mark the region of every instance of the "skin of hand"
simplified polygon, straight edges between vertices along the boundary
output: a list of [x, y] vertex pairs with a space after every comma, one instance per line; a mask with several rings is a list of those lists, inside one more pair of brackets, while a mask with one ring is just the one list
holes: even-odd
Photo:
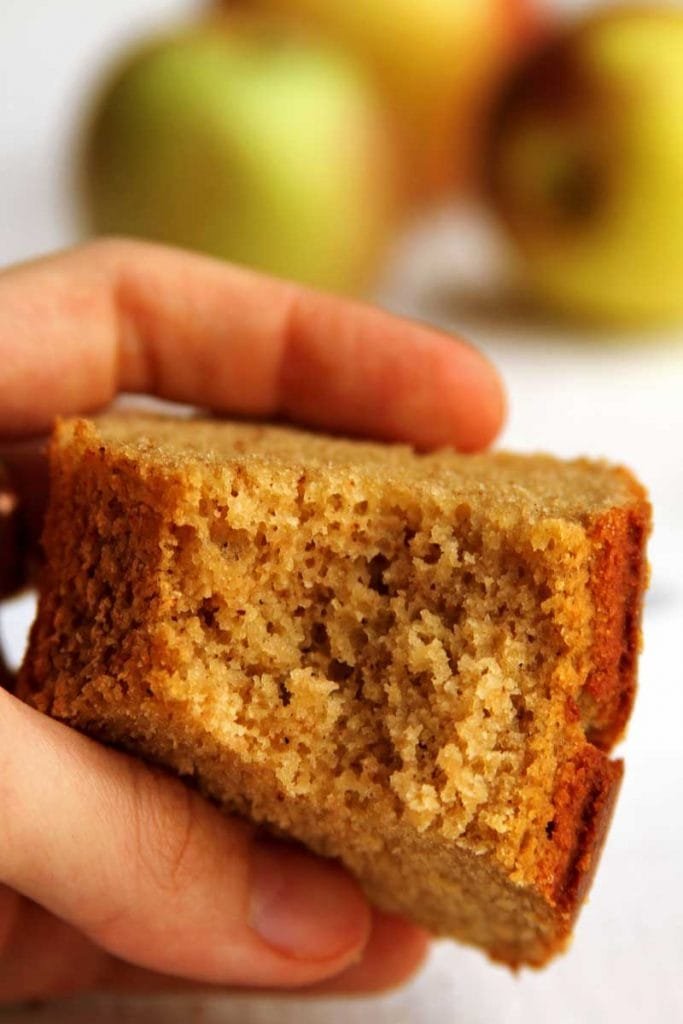
[[[29, 708], [0, 687], [0, 1002], [59, 996], [87, 990], [155, 991], [188, 987], [358, 993], [383, 990], [407, 979], [424, 959], [428, 937], [414, 925], [369, 907], [354, 880], [337, 864], [317, 858], [296, 846], [265, 838], [251, 826], [223, 814], [179, 782], [133, 758], [104, 747]], [[314, 427], [408, 442], [423, 450], [447, 444], [468, 452], [486, 446], [499, 430], [505, 411], [499, 378], [483, 356], [459, 340], [383, 312], [172, 249], [124, 240], [104, 240], [0, 272], [0, 440], [12, 490], [0, 480], [0, 593], [10, 593], [18, 584], [15, 500], [34, 533], [45, 495], [45, 464], [32, 439], [45, 435], [56, 415], [87, 412], [103, 407], [121, 391], [150, 394], [226, 413], [293, 420]]]

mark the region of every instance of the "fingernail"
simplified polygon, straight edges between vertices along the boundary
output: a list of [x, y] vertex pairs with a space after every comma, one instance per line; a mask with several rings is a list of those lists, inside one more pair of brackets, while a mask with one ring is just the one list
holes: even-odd
[[317, 858], [299, 849], [271, 841], [258, 841], [253, 850], [250, 924], [266, 943], [293, 958], [315, 960], [331, 959], [363, 948], [368, 939], [370, 927], [370, 911], [356, 883], [335, 863]]

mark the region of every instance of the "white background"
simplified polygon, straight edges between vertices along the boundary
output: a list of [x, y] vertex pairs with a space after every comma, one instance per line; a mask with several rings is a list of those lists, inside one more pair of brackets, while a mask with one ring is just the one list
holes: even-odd
[[[562, 455], [604, 455], [632, 466], [650, 487], [656, 511], [656, 531], [652, 542], [653, 582], [646, 614], [640, 696], [623, 750], [628, 770], [615, 821], [590, 902], [583, 912], [572, 951], [544, 971], [516, 976], [487, 963], [481, 955], [446, 942], [437, 945], [423, 974], [404, 991], [380, 999], [318, 1002], [251, 1000], [90, 1001], [0, 1012], [0, 1020], [16, 1022], [146, 1021], [150, 1024], [202, 1021], [206, 1024], [331, 1024], [335, 1022], [505, 1024], [683, 1021], [683, 743], [683, 672], [681, 650], [683, 611], [683, 330], [662, 336], [624, 338], [576, 333], [537, 319], [492, 293], [499, 253], [487, 227], [475, 218], [447, 211], [417, 228], [396, 253], [377, 298], [387, 305], [462, 332], [491, 355], [507, 378], [511, 412], [502, 443], [518, 449], [547, 449]], [[109, 52], [164, 16], [180, 16], [194, 5], [174, 0], [0, 0], [0, 265], [64, 245], [76, 238], [71, 190], [72, 157], [83, 100]], [[4, 633], [16, 650], [28, 617], [25, 604], [10, 608], [4, 620]]]

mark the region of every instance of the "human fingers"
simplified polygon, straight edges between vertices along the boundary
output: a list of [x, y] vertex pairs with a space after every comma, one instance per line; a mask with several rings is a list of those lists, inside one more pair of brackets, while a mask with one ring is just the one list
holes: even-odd
[[0, 885], [0, 1005], [36, 999], [47, 999], [68, 996], [93, 987], [88, 983], [103, 970], [105, 962], [111, 959], [75, 928], [51, 914], [43, 908], [6, 886]]
[[[358, 995], [384, 992], [407, 982], [424, 961], [430, 939], [422, 929], [398, 917], [375, 910], [370, 937], [361, 958], [339, 974], [312, 985], [290, 991], [292, 996]], [[102, 990], [147, 993], [196, 991], [197, 986], [184, 980], [156, 974], [110, 958], [102, 965], [94, 987]], [[221, 991], [204, 987], [203, 991], [210, 993]]]
[[504, 404], [499, 378], [486, 359], [462, 340], [366, 306], [319, 293], [200, 256], [143, 242], [107, 240], [97, 242], [0, 273], [0, 357], [4, 370], [0, 383], [0, 436], [23, 436], [47, 431], [55, 415], [93, 410], [109, 402], [119, 390], [149, 393], [226, 412], [260, 416], [283, 416], [318, 427], [411, 442], [424, 449], [448, 444], [467, 451], [486, 446], [501, 426]]
[[157, 972], [219, 985], [283, 988], [306, 986], [341, 972], [360, 956], [370, 934], [370, 912], [355, 883], [335, 863], [320, 860], [295, 847], [261, 840], [249, 826], [222, 814], [185, 786], [136, 760], [104, 748], [0, 691], [0, 881], [56, 915], [111, 955]]
[[312, 995], [327, 994], [353, 994], [386, 992], [408, 982], [424, 963], [429, 947], [430, 937], [424, 930], [395, 915], [373, 911], [373, 925], [369, 940], [361, 959], [337, 975], [317, 983], [304, 990]]
[[[33, 902], [4, 886], [0, 886], [0, 1005], [32, 999], [52, 999], [89, 992], [103, 991], [124, 994], [189, 993], [200, 991], [208, 994], [257, 992], [258, 990], [239, 990], [199, 983], [145, 969], [107, 953], [76, 929]], [[374, 910], [370, 937], [360, 960], [336, 976], [300, 990], [292, 990], [293, 995], [367, 994], [388, 990], [406, 982], [423, 962], [429, 941], [422, 930], [399, 918]]]

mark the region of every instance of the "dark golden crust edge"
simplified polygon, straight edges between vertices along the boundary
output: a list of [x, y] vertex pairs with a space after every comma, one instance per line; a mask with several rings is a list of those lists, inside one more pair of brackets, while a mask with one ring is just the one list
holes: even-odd
[[644, 547], [650, 530], [651, 510], [643, 489], [624, 471], [634, 496], [633, 505], [614, 508], [596, 520], [588, 530], [595, 554], [590, 587], [594, 605], [593, 636], [590, 661], [592, 668], [579, 698], [588, 741], [603, 751], [609, 752], [622, 735], [631, 712], [636, 692], [637, 658], [640, 646], [642, 609], [648, 573]]
[[585, 748], [565, 762], [557, 778], [554, 799], [554, 818], [545, 826], [552, 841], [547, 855], [540, 863], [536, 889], [548, 907], [554, 921], [553, 933], [545, 942], [538, 945], [532, 956], [527, 953], [522, 957], [507, 949], [489, 950], [490, 959], [516, 970], [523, 966], [540, 969], [565, 948], [571, 936], [574, 925], [596, 873], [604, 847], [623, 776], [623, 761], [610, 761], [602, 752], [587, 743]]
[[609, 510], [589, 526], [588, 533], [594, 550], [590, 587], [594, 605], [593, 637], [590, 654], [591, 669], [579, 699], [580, 709], [569, 701], [567, 715], [583, 719], [587, 744], [559, 769], [553, 800], [554, 816], [546, 827], [553, 844], [539, 874], [539, 889], [559, 914], [559, 940], [569, 932], [591, 884], [601, 856], [623, 776], [623, 762], [610, 760], [606, 754], [621, 736], [631, 712], [636, 692], [637, 655], [639, 650], [643, 599], [648, 573], [644, 547], [650, 530], [651, 510], [644, 490], [625, 469], [623, 473], [634, 498], [631, 504]]
[[548, 858], [540, 886], [543, 893], [559, 915], [562, 926], [559, 933], [568, 933], [594, 877], [604, 845], [623, 774], [623, 762], [610, 760], [600, 751], [591, 745], [587, 746], [565, 763], [559, 773], [554, 796], [554, 817], [548, 828], [552, 833], [552, 856]]

